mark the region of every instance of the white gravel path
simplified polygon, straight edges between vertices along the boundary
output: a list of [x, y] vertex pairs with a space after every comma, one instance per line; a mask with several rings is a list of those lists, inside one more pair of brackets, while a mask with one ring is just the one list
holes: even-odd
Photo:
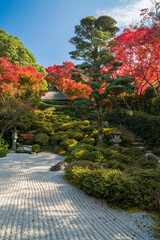
[[0, 158], [0, 240], [75, 240], [112, 240], [116, 239], [131, 240], [153, 240], [153, 234], [149, 230], [149, 226], [152, 222], [147, 213], [139, 213], [133, 214], [122, 212], [109, 208], [105, 202], [88, 196], [84, 193], [68, 183], [63, 179], [64, 171], [54, 172], [49, 171], [49, 167], [64, 159], [56, 154], [46, 153], [42, 153], [34, 155], [10, 153], [4, 158]]

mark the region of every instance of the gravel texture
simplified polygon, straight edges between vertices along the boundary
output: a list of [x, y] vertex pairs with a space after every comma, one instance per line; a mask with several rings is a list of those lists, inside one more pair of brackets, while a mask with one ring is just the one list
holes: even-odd
[[30, 154], [22, 154], [10, 153], [4, 158], [0, 158], [0, 240], [75, 240], [111, 240], [115, 239], [132, 240], [154, 240], [153, 233], [149, 230], [149, 226], [153, 223], [148, 214], [144, 212], [133, 214], [115, 210], [108, 207], [105, 201], [99, 200], [89, 196], [68, 183], [63, 179], [64, 171], [54, 172], [50, 172], [49, 168], [53, 165], [63, 160], [63, 157], [50, 153]]

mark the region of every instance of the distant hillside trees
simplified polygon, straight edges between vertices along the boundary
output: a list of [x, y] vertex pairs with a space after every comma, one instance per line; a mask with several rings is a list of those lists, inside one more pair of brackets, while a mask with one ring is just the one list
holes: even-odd
[[45, 73], [45, 69], [43, 67], [36, 63], [36, 59], [32, 53], [27, 49], [19, 39], [18, 37], [15, 37], [7, 33], [2, 29], [0, 29], [0, 56], [1, 58], [6, 57], [13, 63], [11, 64], [17, 64], [17, 65], [26, 67], [27, 66], [32, 66], [40, 72]]

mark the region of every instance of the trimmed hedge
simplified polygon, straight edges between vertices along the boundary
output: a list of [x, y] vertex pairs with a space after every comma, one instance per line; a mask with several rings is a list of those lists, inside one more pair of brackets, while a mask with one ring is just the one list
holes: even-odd
[[139, 207], [137, 208], [152, 210], [155, 206], [155, 193], [154, 191], [157, 185], [160, 180], [160, 170], [156, 169], [139, 169], [141, 170], [136, 169], [132, 174], [116, 169], [107, 169], [101, 168], [95, 165], [93, 166], [88, 163], [84, 164], [84, 161], [76, 165], [72, 163], [67, 166], [66, 171], [66, 177], [70, 183], [74, 184], [74, 185], [83, 190], [88, 194], [99, 198], [103, 198], [107, 200], [107, 202], [122, 208], [127, 209], [133, 207]]

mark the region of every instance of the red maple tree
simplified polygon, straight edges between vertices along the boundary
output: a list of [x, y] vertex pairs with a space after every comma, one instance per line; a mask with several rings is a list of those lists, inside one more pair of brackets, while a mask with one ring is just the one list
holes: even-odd
[[[71, 78], [73, 73], [72, 70], [73, 69], [75, 65], [71, 62], [63, 62], [63, 65], [57, 65], [51, 66], [47, 68], [46, 69], [47, 74], [46, 78], [47, 82], [51, 85], [55, 85], [62, 91], [70, 97], [72, 98], [79, 97], [88, 97], [91, 91], [92, 91], [90, 87], [88, 85], [84, 84], [80, 81], [81, 82], [77, 82]], [[74, 74], [79, 74], [79, 73], [74, 71]]]
[[22, 66], [14, 65], [6, 58], [0, 58], [0, 94], [1, 94], [14, 97], [18, 100], [22, 100], [24, 101], [28, 98], [34, 98], [36, 94], [40, 94], [40, 86], [41, 84], [44, 80], [44, 75], [40, 73], [35, 69], [31, 66], [24, 67]]
[[[156, 96], [159, 94], [160, 86], [160, 34], [159, 36], [160, 30], [160, 19], [159, 15], [153, 15], [153, 12], [149, 11], [149, 9], [142, 9], [141, 14], [143, 18], [140, 26], [131, 26], [123, 31], [124, 32], [115, 38], [116, 44], [111, 47], [111, 53], [115, 56], [117, 60], [123, 63], [112, 77], [122, 76], [126, 76], [131, 77], [135, 79], [134, 84], [135, 90], [134, 94], [133, 101], [138, 101], [139, 96], [145, 92], [148, 87], [153, 91]], [[150, 22], [149, 26], [148, 22], [151, 16], [154, 21]], [[159, 4], [156, 6], [159, 8]]]

